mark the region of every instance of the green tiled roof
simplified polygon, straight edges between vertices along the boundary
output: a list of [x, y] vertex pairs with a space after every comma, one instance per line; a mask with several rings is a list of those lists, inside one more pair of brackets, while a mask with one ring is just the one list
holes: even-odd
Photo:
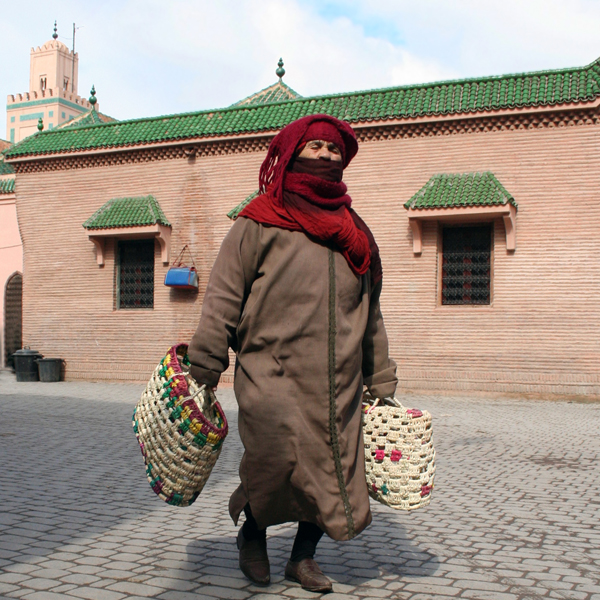
[[158, 203], [154, 197], [150, 195], [143, 197], [121, 198], [111, 199], [92, 215], [88, 220], [83, 223], [83, 227], [87, 229], [102, 229], [159, 224], [170, 226], [170, 225]]
[[302, 98], [303, 97], [280, 80], [278, 82], [232, 105], [233, 106], [240, 106], [259, 105]]
[[407, 209], [414, 210], [478, 206], [487, 206], [504, 205], [509, 203], [517, 207], [515, 200], [491, 172], [484, 172], [480, 173], [450, 174], [436, 174], [403, 206]]
[[61, 124], [56, 127], [61, 129], [68, 128], [99, 124], [110, 122], [115, 122], [116, 120], [101, 113], [98, 113], [93, 107], [91, 110]]
[[83, 151], [93, 149], [135, 146], [142, 144], [264, 132], [278, 130], [294, 120], [309, 114], [326, 113], [352, 123], [375, 122], [425, 116], [458, 115], [499, 109], [550, 106], [565, 103], [591, 101], [600, 96], [600, 59], [585, 67], [432, 83], [316, 97], [302, 98], [264, 104], [251, 104], [206, 111], [45, 131], [27, 138], [8, 151], [6, 157], [15, 158], [21, 156]]
[[0, 194], [9, 194], [14, 193], [15, 185], [15, 178], [13, 177], [8, 179], [0, 179]]
[[0, 155], [0, 175], [13, 174], [14, 170], [13, 166], [9, 164], [4, 161], [4, 157]]
[[238, 205], [226, 214], [231, 220], [236, 220], [240, 212], [255, 198], [259, 195], [259, 190], [257, 190], [251, 194], [246, 198]]

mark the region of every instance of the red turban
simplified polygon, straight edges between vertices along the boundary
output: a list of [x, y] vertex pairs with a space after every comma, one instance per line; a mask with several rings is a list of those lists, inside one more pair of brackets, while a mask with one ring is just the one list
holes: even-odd
[[[294, 231], [303, 231], [314, 239], [337, 246], [356, 275], [363, 275], [370, 267], [373, 282], [377, 283], [381, 278], [381, 263], [378, 249], [372, 234], [367, 226], [351, 208], [351, 198], [346, 194], [347, 189], [342, 180], [342, 171], [357, 153], [358, 146], [354, 132], [348, 124], [327, 115], [319, 114], [302, 118], [288, 125], [272, 140], [266, 157], [261, 167], [259, 177], [260, 195], [241, 211], [239, 216], [249, 218], [259, 223]], [[299, 149], [310, 140], [321, 140], [333, 143], [340, 149], [342, 161], [327, 161], [295, 157]]]
[[301, 118], [288, 125], [277, 134], [271, 143], [266, 157], [261, 167], [259, 177], [259, 187], [261, 193], [265, 193], [269, 187], [274, 199], [280, 203], [282, 196], [284, 173], [300, 145], [314, 139], [319, 139], [330, 142], [335, 143], [341, 151], [344, 170], [358, 151], [358, 146], [354, 132], [349, 124], [328, 115], [316, 114]]

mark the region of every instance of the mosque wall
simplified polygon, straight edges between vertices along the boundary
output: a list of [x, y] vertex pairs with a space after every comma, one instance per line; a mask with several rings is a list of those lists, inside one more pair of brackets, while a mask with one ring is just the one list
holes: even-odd
[[[597, 125], [577, 126], [389, 139], [364, 142], [345, 175], [355, 208], [372, 228], [381, 250], [384, 272], [382, 307], [390, 340], [391, 354], [399, 364], [400, 391], [465, 390], [573, 395], [600, 395], [600, 239], [596, 233], [600, 222], [600, 157]], [[144, 381], [170, 344], [190, 339], [200, 316], [203, 293], [220, 244], [231, 224], [226, 213], [257, 188], [257, 173], [265, 152], [250, 152], [94, 167], [20, 173], [17, 203], [25, 256], [23, 342], [47, 355], [65, 358], [67, 379]], [[507, 252], [503, 222], [493, 222], [492, 299], [490, 306], [440, 306], [438, 299], [439, 225], [426, 223], [422, 255], [414, 255], [405, 202], [435, 174], [492, 171], [518, 203], [516, 252]], [[168, 266], [162, 264], [156, 244], [154, 309], [115, 310], [115, 242], [108, 242], [105, 266], [96, 265], [96, 251], [81, 224], [110, 198], [147, 195], [156, 197], [172, 226], [171, 261], [185, 243], [189, 243], [199, 272], [199, 294], [165, 288], [163, 281]], [[231, 383], [231, 370], [222, 381]]]
[[[356, 207], [373, 229], [383, 257], [384, 279], [382, 306], [391, 345], [391, 354], [399, 363], [400, 387], [409, 391], [456, 389], [527, 393], [600, 394], [600, 289], [594, 282], [600, 281], [600, 240], [595, 232], [600, 222], [600, 181], [597, 126], [566, 127], [427, 137], [364, 143], [346, 178]], [[423, 252], [420, 257], [412, 253], [412, 238], [403, 204], [436, 173], [459, 173], [491, 171], [518, 202], [516, 252], [507, 252], [504, 225], [499, 219], [493, 223], [492, 297], [490, 306], [440, 306], [438, 299], [438, 274], [440, 255], [439, 224], [425, 223]]]

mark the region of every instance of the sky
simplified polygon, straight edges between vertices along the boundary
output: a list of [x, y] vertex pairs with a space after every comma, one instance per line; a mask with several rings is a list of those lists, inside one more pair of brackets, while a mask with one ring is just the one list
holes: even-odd
[[[94, 83], [101, 111], [117, 119], [126, 119], [225, 107], [276, 82], [277, 61], [282, 57], [287, 71], [283, 81], [303, 96], [327, 94], [442, 80], [586, 65], [600, 57], [600, 0], [159, 0], [104, 0], [97, 2], [77, 0], [0, 0], [0, 92], [4, 96], [28, 91], [30, 49], [51, 39], [55, 19], [58, 23], [59, 40], [71, 47], [73, 22], [77, 25], [76, 50], [79, 54], [79, 94], [86, 97]], [[4, 106], [0, 118], [0, 138], [6, 138], [6, 115]]]

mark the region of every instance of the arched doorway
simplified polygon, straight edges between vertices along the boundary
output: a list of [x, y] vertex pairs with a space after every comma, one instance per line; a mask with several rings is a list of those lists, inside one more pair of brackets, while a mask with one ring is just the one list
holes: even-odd
[[22, 274], [16, 271], [8, 280], [5, 288], [4, 309], [4, 351], [5, 365], [8, 367], [13, 367], [13, 360], [11, 355], [17, 350], [22, 347]]

